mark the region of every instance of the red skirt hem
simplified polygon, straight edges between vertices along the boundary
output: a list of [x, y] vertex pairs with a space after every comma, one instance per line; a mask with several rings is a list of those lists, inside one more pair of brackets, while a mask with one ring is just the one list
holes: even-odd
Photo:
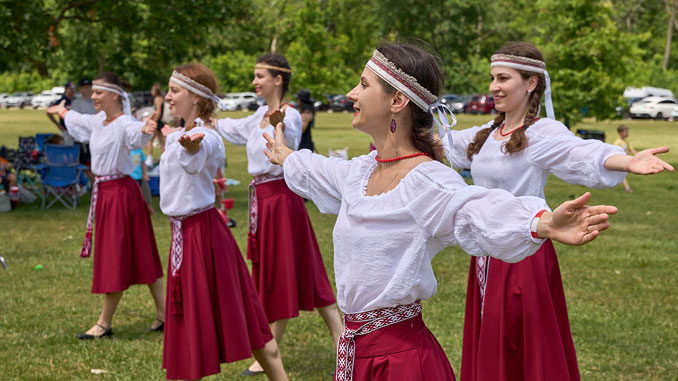
[[151, 284], [163, 276], [162, 266], [158, 252], [150, 216], [138, 185], [131, 177], [124, 177], [120, 179], [99, 183], [98, 197], [95, 214], [94, 237], [94, 256], [92, 293], [101, 294], [123, 291], [135, 284]]
[[[242, 255], [225, 221], [215, 208], [182, 220], [183, 242], [183, 258], [178, 278], [168, 273], [163, 355], [163, 364], [168, 379], [197, 379], [220, 372], [220, 364], [242, 360], [252, 356], [252, 350], [261, 349], [273, 338], [262, 306]], [[176, 311], [172, 293], [178, 280], [181, 291], [181, 312]]]
[[540, 381], [580, 380], [575, 350], [570, 329], [562, 282], [556, 254], [552, 242], [548, 239], [535, 254], [518, 263], [506, 263], [496, 259], [490, 259], [484, 307], [481, 320], [481, 308], [480, 293], [476, 275], [476, 258], [471, 259], [468, 282], [460, 379], [464, 381], [516, 381], [521, 380]]
[[256, 185], [256, 191], [258, 206], [258, 232], [248, 239], [248, 251], [256, 250], [252, 267], [252, 276], [265, 310], [269, 322], [297, 317], [300, 310], [312, 311], [316, 308], [332, 305], [336, 302], [316, 239], [302, 198], [292, 192], [283, 179]]

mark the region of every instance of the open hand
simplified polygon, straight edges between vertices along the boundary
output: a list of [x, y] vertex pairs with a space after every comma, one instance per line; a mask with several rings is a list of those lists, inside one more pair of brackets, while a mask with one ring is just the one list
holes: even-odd
[[179, 143], [191, 154], [195, 154], [200, 150], [201, 146], [201, 142], [205, 135], [204, 133], [197, 133], [190, 136], [184, 133], [179, 139]]
[[149, 135], [154, 133], [156, 131], [157, 127], [157, 123], [155, 119], [157, 112], [153, 112], [150, 116], [146, 118], [145, 123], [145, 124], [142, 128], [142, 133]]
[[59, 104], [48, 107], [46, 111], [49, 114], [59, 114], [63, 111], [66, 110], [65, 103], [67, 102], [64, 100], [62, 100]]
[[271, 125], [276, 126], [280, 123], [282, 123], [283, 127], [283, 132], [285, 128], [284, 123], [285, 112], [278, 109], [279, 110], [274, 110], [269, 116], [268, 118]]
[[669, 147], [662, 147], [647, 149], [639, 152], [631, 158], [626, 167], [626, 171], [632, 173], [646, 175], [659, 173], [665, 169], [671, 171], [675, 170], [671, 165], [655, 156], [657, 154], [669, 152]]
[[582, 245], [591, 241], [597, 237], [601, 232], [609, 227], [608, 219], [610, 214], [617, 214], [617, 208], [613, 206], [602, 205], [592, 206], [585, 205], [590, 201], [591, 194], [588, 192], [574, 200], [565, 202], [557, 207], [552, 213], [544, 213], [539, 222], [537, 231], [539, 237], [550, 238], [559, 242], [570, 245]]
[[275, 128], [275, 139], [266, 133], [262, 134], [267, 141], [266, 145], [267, 149], [265, 151], [266, 156], [269, 158], [270, 162], [274, 164], [283, 165], [285, 160], [293, 151], [287, 146], [283, 131], [283, 123], [279, 122]]

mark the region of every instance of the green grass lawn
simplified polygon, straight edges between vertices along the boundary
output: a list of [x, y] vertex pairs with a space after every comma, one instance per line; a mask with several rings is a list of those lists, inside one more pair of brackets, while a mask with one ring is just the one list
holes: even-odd
[[[73, 213], [58, 205], [44, 212], [37, 203], [22, 205], [13, 212], [0, 214], [0, 253], [7, 259], [9, 270], [0, 270], [0, 380], [77, 380], [86, 379], [141, 380], [162, 379], [162, 335], [143, 331], [152, 323], [154, 309], [147, 287], [135, 286], [125, 293], [113, 322], [114, 338], [85, 342], [76, 341], [75, 334], [93, 326], [100, 312], [102, 296], [90, 294], [92, 260], [79, 257], [89, 203], [87, 195]], [[635, 193], [626, 193], [621, 186], [608, 190], [593, 190], [593, 203], [617, 205], [620, 213], [612, 218], [612, 227], [594, 242], [582, 247], [557, 246], [582, 379], [591, 380], [678, 380], [678, 236], [677, 173], [664, 173], [656, 176], [628, 176]], [[459, 372], [465, 292], [469, 257], [458, 248], [447, 248], [434, 259], [434, 269], [439, 282], [437, 296], [424, 303], [424, 318], [448, 355], [455, 372]], [[332, 341], [318, 313], [304, 312], [290, 323], [280, 348], [291, 380], [330, 380], [335, 361]], [[367, 153], [370, 138], [350, 128], [351, 114], [321, 113], [317, 117], [314, 138], [318, 151], [327, 155], [327, 149], [349, 147], [350, 157]], [[246, 245], [247, 181], [245, 148], [227, 145], [227, 176], [241, 181], [242, 185], [230, 187], [226, 196], [236, 200], [234, 209], [228, 213], [240, 223], [232, 231], [244, 253]], [[16, 147], [18, 136], [56, 131], [41, 110], [0, 110], [0, 145]], [[630, 128], [630, 139], [637, 150], [659, 145], [669, 145], [676, 149], [663, 157], [678, 168], [678, 122], [624, 121]], [[321, 215], [311, 202], [308, 209], [332, 283], [332, 232], [335, 216]], [[553, 177], [545, 190], [551, 207], [587, 191], [583, 186], [568, 185]], [[153, 224], [162, 259], [166, 264], [170, 241], [170, 226], [165, 215], [155, 214]], [[609, 143], [615, 139], [618, 121], [605, 122], [586, 121], [575, 127], [605, 130]], [[210, 379], [232, 380], [249, 364], [248, 360], [222, 366], [222, 373]], [[460, 128], [484, 123], [488, 117], [459, 115]], [[90, 369], [103, 369], [109, 373], [93, 375]], [[245, 113], [228, 113], [235, 118]], [[159, 211], [157, 196], [153, 202]]]

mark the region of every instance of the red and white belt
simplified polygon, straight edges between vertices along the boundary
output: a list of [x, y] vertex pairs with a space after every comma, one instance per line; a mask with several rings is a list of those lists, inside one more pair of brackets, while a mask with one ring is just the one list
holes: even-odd
[[479, 289], [480, 293], [481, 305], [481, 320], [483, 314], [484, 306], [484, 302], [487, 284], [490, 262], [491, 257], [487, 256], [476, 257], [476, 275]]
[[248, 237], [248, 244], [247, 257], [254, 262], [258, 262], [258, 249], [256, 246], [256, 235], [258, 228], [258, 203], [256, 193], [256, 186], [265, 183], [284, 179], [284, 176], [262, 175], [260, 176], [254, 176], [249, 185], [248, 192], [248, 208], [249, 212]]
[[178, 216], [171, 216], [170, 220], [172, 227], [172, 238], [170, 254], [171, 258], [171, 268], [172, 276], [176, 276], [181, 266], [183, 258], [183, 240], [182, 221], [187, 218], [204, 212], [214, 207], [213, 205], [209, 205], [202, 208], [196, 209], [184, 215]]
[[91, 200], [87, 224], [87, 228], [81, 251], [80, 256], [83, 257], [89, 257], [91, 253], [92, 233], [92, 225], [97, 203], [98, 195], [98, 187], [99, 183], [116, 180], [129, 176], [122, 174], [95, 176], [95, 180], [92, 187]]
[[422, 307], [420, 302], [418, 301], [408, 305], [402, 305], [395, 307], [381, 309], [353, 314], [344, 314], [344, 321], [359, 322], [364, 322], [364, 324], [355, 330], [348, 328], [345, 323], [345, 329], [339, 339], [337, 350], [336, 381], [352, 381], [353, 377], [353, 370], [355, 358], [355, 336], [365, 335], [380, 329], [418, 316], [421, 312]]

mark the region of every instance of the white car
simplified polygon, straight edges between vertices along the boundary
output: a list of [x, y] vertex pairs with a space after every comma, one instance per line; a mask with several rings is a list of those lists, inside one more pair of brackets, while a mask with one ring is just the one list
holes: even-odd
[[34, 94], [30, 92], [15, 92], [10, 96], [3, 101], [4, 107], [17, 107], [22, 108], [31, 104], [31, 99], [33, 98]]
[[51, 90], [45, 90], [31, 99], [31, 104], [34, 108], [43, 107], [47, 107], [51, 105], [55, 102], [61, 97], [62, 93], [58, 93]]
[[678, 121], [678, 108], [675, 108], [672, 112], [670, 118], [671, 121]]
[[649, 118], [662, 119], [669, 118], [678, 107], [678, 103], [675, 98], [669, 97], [658, 97], [650, 96], [643, 99], [632, 104], [629, 110], [629, 113], [632, 118]]
[[227, 111], [233, 111], [237, 110], [246, 111], [248, 106], [251, 102], [255, 101], [257, 96], [254, 92], [243, 92], [241, 93], [229, 93], [221, 100], [225, 103]]
[[4, 108], [5, 106], [6, 108], [5, 102], [8, 97], [9, 99], [9, 94], [5, 93], [1, 93], [0, 96], [0, 107]]

